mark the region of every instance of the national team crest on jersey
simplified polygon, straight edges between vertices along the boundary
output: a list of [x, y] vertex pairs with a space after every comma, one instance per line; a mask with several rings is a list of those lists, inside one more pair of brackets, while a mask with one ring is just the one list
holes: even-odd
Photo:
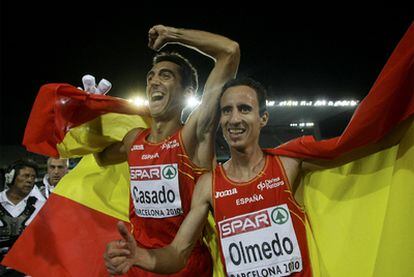
[[181, 215], [183, 212], [182, 208], [179, 187], [178, 170], [178, 166], [175, 162], [174, 164], [168, 164], [145, 166], [134, 166], [130, 167], [131, 185], [131, 193], [135, 211], [138, 217], [161, 218], [171, 217]]

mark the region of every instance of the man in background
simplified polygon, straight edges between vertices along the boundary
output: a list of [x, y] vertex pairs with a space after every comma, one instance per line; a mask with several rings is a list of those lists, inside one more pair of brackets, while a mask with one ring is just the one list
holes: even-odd
[[47, 173], [44, 177], [42, 181], [37, 184], [43, 196], [47, 199], [58, 183], [63, 177], [63, 176], [67, 174], [69, 166], [69, 159], [62, 159], [50, 157], [47, 161]]
[[[38, 170], [37, 164], [29, 160], [19, 160], [9, 167], [5, 175], [7, 189], [0, 193], [0, 261], [2, 261], [5, 254], [6, 254], [23, 231], [30, 223], [39, 211], [45, 202], [45, 198], [33, 189]], [[0, 265], [0, 276], [25, 276], [24, 274]]]

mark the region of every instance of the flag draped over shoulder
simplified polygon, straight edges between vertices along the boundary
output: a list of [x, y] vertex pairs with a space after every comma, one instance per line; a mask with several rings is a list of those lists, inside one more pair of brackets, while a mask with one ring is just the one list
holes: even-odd
[[400, 277], [411, 276], [414, 271], [414, 266], [412, 259], [414, 252], [414, 224], [411, 219], [414, 212], [414, 125], [411, 125], [400, 142], [394, 146], [345, 164], [327, 169], [310, 172], [303, 176], [301, 187], [297, 194], [301, 194], [302, 200], [310, 223], [307, 231], [313, 271], [315, 276], [396, 276]]
[[27, 125], [23, 143], [29, 151], [49, 156], [72, 157], [83, 156], [78, 165], [63, 178], [37, 216], [23, 233], [5, 258], [2, 263], [32, 276], [108, 276], [102, 256], [108, 242], [119, 238], [115, 223], [120, 220], [128, 222], [129, 196], [129, 172], [127, 163], [104, 167], [99, 167], [91, 153], [102, 150], [111, 143], [121, 140], [127, 132], [134, 128], [147, 126], [146, 110], [135, 107], [125, 100], [107, 96], [91, 95], [66, 84], [48, 84], [41, 88], [35, 101]]
[[[414, 25], [413, 23], [394, 51], [366, 98], [362, 101], [344, 132], [340, 137], [318, 142], [310, 137], [303, 137], [289, 142], [270, 152], [293, 157], [317, 159], [333, 159], [323, 164], [325, 169], [308, 172], [303, 175], [299, 188], [295, 196], [304, 204], [308, 219], [307, 232], [314, 276], [412, 276], [414, 269], [412, 258], [414, 254], [414, 223], [412, 219], [414, 212], [414, 66]], [[387, 148], [381, 149], [389, 144]]]

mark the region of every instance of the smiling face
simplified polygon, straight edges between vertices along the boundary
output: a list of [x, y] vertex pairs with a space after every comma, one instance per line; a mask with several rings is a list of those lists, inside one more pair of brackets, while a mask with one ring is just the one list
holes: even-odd
[[24, 167], [17, 171], [18, 172], [15, 179], [13, 185], [9, 188], [14, 191], [20, 195], [24, 196], [28, 195], [33, 188], [35, 181], [36, 175], [36, 171], [32, 168], [28, 167]]
[[147, 87], [146, 91], [149, 104], [149, 109], [152, 117], [157, 118], [167, 118], [173, 116], [177, 113], [181, 114], [185, 102], [184, 95], [185, 91], [183, 87], [178, 65], [169, 61], [162, 61], [155, 64], [147, 75]]
[[259, 106], [256, 91], [251, 87], [244, 85], [229, 87], [223, 94], [220, 101], [220, 123], [224, 137], [231, 148], [242, 150], [250, 146], [258, 145], [260, 132], [261, 128], [266, 125], [268, 118], [268, 114], [266, 111], [261, 117], [259, 114]]

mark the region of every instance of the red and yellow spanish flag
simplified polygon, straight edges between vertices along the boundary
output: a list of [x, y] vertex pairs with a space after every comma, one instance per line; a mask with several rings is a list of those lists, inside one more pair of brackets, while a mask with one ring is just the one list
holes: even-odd
[[27, 125], [23, 144], [30, 151], [49, 156], [70, 157], [84, 156], [76, 167], [62, 179], [38, 215], [26, 229], [3, 261], [4, 264], [34, 277], [41, 276], [107, 276], [102, 256], [107, 242], [120, 238], [115, 226], [118, 219], [128, 222], [129, 196], [129, 172], [127, 163], [105, 167], [98, 166], [92, 153], [100, 151], [115, 141], [120, 141], [129, 130], [138, 127], [147, 127], [147, 109], [135, 107], [125, 100], [108, 96], [92, 95], [65, 84], [48, 84], [41, 88], [35, 101]]
[[331, 159], [322, 163], [324, 169], [307, 172], [302, 176], [300, 186], [295, 196], [304, 205], [308, 220], [307, 232], [314, 276], [333, 276], [337, 277], [360, 276], [412, 276], [414, 272], [414, 222], [411, 218], [414, 214], [414, 44], [414, 24], [412, 24], [396, 48], [367, 96], [359, 105], [346, 129], [340, 137], [317, 142], [311, 137], [303, 137], [289, 142], [272, 151], [282, 155], [313, 159]]
[[32, 108], [26, 127], [23, 144], [28, 151], [52, 157], [78, 157], [97, 152], [116, 141], [120, 141], [127, 132], [133, 128], [149, 125], [149, 113], [147, 108], [133, 105], [124, 99], [102, 95], [90, 94], [67, 84], [54, 83], [41, 86]]
[[[308, 216], [308, 238], [314, 276], [411, 276], [414, 271], [414, 265], [411, 261], [414, 254], [414, 224], [411, 219], [414, 209], [414, 128], [412, 124], [414, 109], [414, 25], [411, 26], [393, 53], [368, 95], [359, 106], [345, 131], [340, 137], [318, 142], [309, 137], [300, 138], [283, 145], [272, 151], [278, 154], [315, 160], [328, 160], [323, 169], [305, 173], [301, 179], [301, 184], [296, 194], [303, 204]], [[119, 219], [127, 221], [128, 185], [127, 165], [117, 165], [119, 171], [114, 168], [106, 168], [107, 172], [102, 172], [91, 156], [86, 156], [74, 170], [63, 179], [42, 210], [16, 243], [2, 263], [34, 276], [106, 276], [102, 256], [107, 242], [118, 237], [114, 223]], [[82, 95], [80, 102], [70, 103], [72, 96], [60, 99], [44, 97], [43, 101], [55, 109], [68, 101], [76, 111], [71, 113], [72, 109], [57, 111], [53, 116], [49, 114], [51, 110], [35, 104], [26, 131], [24, 144], [31, 151], [47, 155], [76, 156], [98, 151], [113, 141], [118, 140], [131, 128], [145, 125], [145, 119], [130, 120], [124, 119], [121, 114], [135, 114], [119, 109], [108, 109], [112, 100], [106, 97], [108, 103], [99, 105], [81, 104], [92, 96]], [[90, 115], [91, 110], [101, 116], [110, 113], [125, 120], [121, 125], [114, 119], [102, 120]], [[45, 88], [54, 91], [61, 89], [66, 92], [77, 89], [66, 85], [55, 84]], [[105, 125], [121, 129], [123, 124], [130, 125], [117, 134]], [[80, 126], [78, 133], [68, 137], [68, 132]], [[52, 122], [53, 127], [47, 126], [45, 122]], [[83, 125], [88, 120], [94, 124]], [[377, 150], [384, 145], [392, 146]]]
[[110, 241], [119, 239], [119, 235], [116, 229], [116, 221], [121, 220], [128, 222], [129, 187], [127, 185], [129, 181], [128, 170], [127, 165], [123, 164], [103, 170], [95, 163], [93, 155], [86, 155], [71, 172], [65, 176], [47, 201], [42, 209], [34, 220], [23, 233], [2, 263], [34, 277], [41, 276], [108, 276], [104, 266], [103, 255], [106, 244]]

